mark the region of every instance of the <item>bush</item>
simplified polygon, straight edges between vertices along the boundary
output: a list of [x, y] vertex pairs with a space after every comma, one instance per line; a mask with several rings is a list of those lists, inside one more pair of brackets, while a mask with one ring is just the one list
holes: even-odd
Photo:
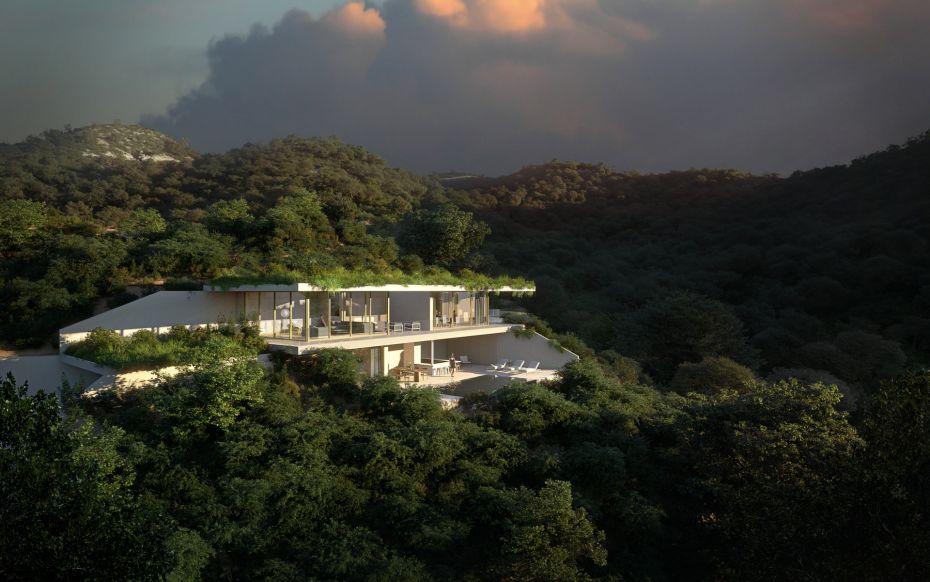
[[339, 349], [323, 349], [308, 355], [296, 357], [294, 368], [299, 382], [333, 394], [348, 397], [356, 397], [360, 383], [359, 362], [357, 357], [351, 352]]
[[211, 328], [202, 328], [192, 331], [183, 326], [173, 326], [167, 334], [158, 335], [149, 330], [141, 330], [128, 337], [122, 337], [117, 332], [97, 327], [84, 340], [67, 347], [67, 354], [103, 365], [119, 371], [127, 371], [193, 363], [206, 357], [228, 357], [244, 353], [256, 354], [264, 349], [264, 341], [249, 327], [230, 334]]
[[744, 391], [758, 379], [750, 369], [743, 366], [726, 357], [708, 357], [697, 363], [684, 362], [679, 366], [672, 379], [670, 385], [671, 389], [679, 393], [698, 392], [709, 394], [716, 393], [726, 389]]

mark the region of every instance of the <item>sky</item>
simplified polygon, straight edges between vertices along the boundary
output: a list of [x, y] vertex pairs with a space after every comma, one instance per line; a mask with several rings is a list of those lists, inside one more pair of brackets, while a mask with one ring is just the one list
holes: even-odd
[[395, 165], [419, 172], [464, 171], [496, 175], [555, 158], [607, 163], [621, 170], [661, 171], [699, 167], [726, 167], [761, 173], [782, 173], [845, 162], [930, 129], [930, 4], [927, 0], [386, 0], [368, 3], [357, 0], [3, 0], [0, 13], [0, 141], [14, 142], [46, 129], [109, 122], [142, 123], [190, 143], [200, 151], [217, 151], [287, 135], [335, 136], [370, 149]]

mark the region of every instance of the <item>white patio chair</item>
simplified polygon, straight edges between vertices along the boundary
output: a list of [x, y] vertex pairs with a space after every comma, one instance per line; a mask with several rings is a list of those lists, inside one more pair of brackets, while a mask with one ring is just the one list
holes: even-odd
[[516, 373], [520, 372], [523, 368], [524, 364], [524, 360], [515, 360], [512, 365], [502, 370], [507, 373]]
[[471, 364], [471, 363], [468, 356], [466, 355], [460, 355], [458, 358], [458, 362], [462, 364]]
[[410, 324], [411, 328], [411, 331], [420, 331], [421, 329], [420, 323], [419, 321], [415, 321]]
[[537, 361], [535, 362], [530, 362], [525, 366], [521, 366], [518, 371], [524, 373], [534, 372], [538, 370], [541, 363]]
[[506, 368], [510, 361], [509, 359], [504, 358], [499, 360], [497, 364], [491, 364], [489, 367], [490, 370], [500, 371]]

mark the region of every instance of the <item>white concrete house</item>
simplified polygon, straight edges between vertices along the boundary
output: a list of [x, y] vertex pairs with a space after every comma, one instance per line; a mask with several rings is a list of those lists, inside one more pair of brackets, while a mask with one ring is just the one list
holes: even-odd
[[[142, 329], [163, 333], [176, 324], [194, 327], [247, 320], [256, 324], [272, 349], [302, 355], [324, 348], [343, 348], [357, 354], [362, 372], [367, 375], [395, 375], [410, 382], [439, 385], [487, 374], [508, 375], [516, 379], [535, 380], [547, 378], [579, 356], [552, 346], [548, 340], [538, 334], [514, 334], [514, 325], [493, 322], [489, 299], [490, 292], [519, 292], [527, 290], [506, 288], [472, 291], [463, 287], [430, 285], [358, 287], [329, 290], [303, 283], [284, 285], [246, 285], [230, 288], [208, 287], [203, 291], [161, 291], [61, 329], [60, 352], [69, 365], [81, 365], [63, 353], [70, 344], [82, 340], [93, 328], [107, 328], [128, 336]], [[509, 359], [511, 366], [523, 360], [525, 369], [493, 371], [490, 366]], [[453, 379], [449, 363], [453, 355], [462, 363]]]

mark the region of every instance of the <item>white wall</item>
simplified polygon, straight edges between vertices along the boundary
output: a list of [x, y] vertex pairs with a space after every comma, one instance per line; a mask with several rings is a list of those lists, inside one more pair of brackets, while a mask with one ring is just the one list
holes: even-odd
[[237, 301], [236, 293], [216, 293], [205, 291], [159, 291], [61, 329], [59, 333], [61, 344], [60, 350], [64, 351], [67, 344], [82, 340], [90, 332], [99, 327], [116, 331], [123, 335], [131, 335], [140, 330], [147, 329], [157, 333], [167, 332], [173, 325], [200, 326], [217, 323], [222, 320], [229, 321], [237, 321], [242, 302]]
[[64, 328], [59, 332], [63, 351], [66, 344], [81, 340], [91, 331], [98, 327], [117, 331], [124, 335], [130, 335], [144, 328], [159, 333], [167, 332], [172, 325], [200, 326], [217, 323], [222, 320], [229, 321], [237, 321], [241, 305], [236, 293], [193, 291], [160, 291]]
[[512, 333], [505, 333], [492, 336], [480, 336], [447, 340], [446, 349], [454, 353], [458, 357], [466, 354], [472, 362], [483, 364], [495, 363], [501, 359], [521, 359], [527, 362], [540, 361], [542, 369], [558, 370], [569, 363], [578, 359], [577, 355], [566, 350], [562, 352], [552, 347], [546, 338], [535, 332], [531, 337], [517, 337]]
[[385, 347], [386, 351], [384, 360], [385, 364], [386, 372], [400, 365], [403, 357], [404, 349], [404, 345], [393, 345]]
[[73, 386], [83, 385], [87, 386], [96, 380], [100, 376], [61, 363], [58, 354], [53, 355], [31, 356], [20, 356], [0, 358], [0, 375], [5, 377], [8, 372], [12, 372], [19, 386], [28, 381], [29, 385], [29, 394], [34, 394], [40, 390], [58, 393], [63, 375]]

